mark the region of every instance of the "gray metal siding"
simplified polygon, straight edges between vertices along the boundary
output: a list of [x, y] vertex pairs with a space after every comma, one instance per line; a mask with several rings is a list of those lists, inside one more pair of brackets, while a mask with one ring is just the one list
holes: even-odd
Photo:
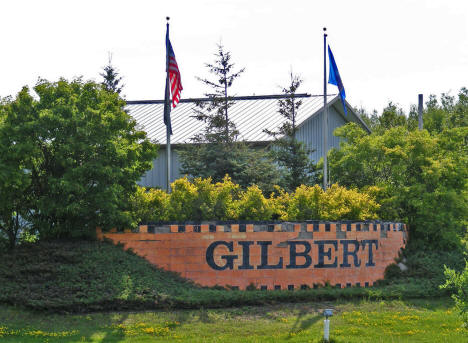
[[[323, 111], [321, 111], [316, 115], [306, 120], [300, 127], [296, 135], [299, 140], [305, 143], [306, 147], [312, 151], [309, 155], [311, 159], [316, 162], [323, 156], [323, 138], [322, 129]], [[328, 151], [332, 148], [339, 148], [340, 138], [333, 135], [335, 129], [345, 124], [346, 122], [333, 106], [330, 106], [328, 112]]]
[[[166, 153], [165, 147], [161, 147], [159, 151], [159, 155], [153, 162], [153, 168], [146, 173], [138, 183], [140, 186], [151, 187], [155, 187], [160, 188], [165, 190], [167, 186]], [[180, 157], [176, 148], [171, 148], [171, 182], [181, 177], [180, 170], [181, 165], [180, 161]]]

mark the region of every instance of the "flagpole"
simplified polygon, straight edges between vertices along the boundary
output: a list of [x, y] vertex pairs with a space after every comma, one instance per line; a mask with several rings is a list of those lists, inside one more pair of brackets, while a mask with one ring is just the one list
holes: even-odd
[[328, 181], [328, 168], [327, 163], [328, 163], [327, 159], [328, 129], [328, 119], [327, 96], [327, 82], [326, 75], [327, 77], [326, 66], [327, 66], [326, 61], [327, 52], [326, 47], [326, 38], [327, 36], [326, 31], [326, 27], [323, 28], [324, 34], [324, 103], [322, 128], [323, 142], [323, 150], [322, 148], [324, 160], [323, 171], [323, 189], [327, 191]]
[[[165, 98], [165, 102], [164, 111], [165, 109], [164, 117], [169, 119], [171, 110], [170, 97], [169, 72], [169, 50], [167, 46], [167, 40], [166, 42], [166, 75]], [[171, 131], [170, 125], [166, 125], [166, 161], [167, 183], [167, 193], [171, 193], [170, 181], [171, 165], [171, 144], [170, 139]], [[169, 21], [170, 17], [166, 17], [167, 23], [166, 25], [167, 29], [167, 36], [169, 32]]]

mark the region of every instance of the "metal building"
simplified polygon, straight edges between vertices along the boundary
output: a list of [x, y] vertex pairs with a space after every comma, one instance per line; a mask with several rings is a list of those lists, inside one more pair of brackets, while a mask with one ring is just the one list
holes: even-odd
[[[234, 97], [235, 104], [229, 109], [229, 117], [235, 123], [239, 133], [239, 140], [258, 143], [267, 145], [274, 139], [262, 130], [266, 129], [275, 131], [285, 119], [278, 112], [278, 99], [285, 98], [285, 95], [268, 95], [264, 96], [252, 96]], [[159, 155], [153, 162], [153, 169], [147, 172], [138, 184], [149, 187], [159, 187], [166, 190], [167, 180], [165, 143], [166, 139], [166, 128], [163, 120], [164, 100], [151, 100], [147, 101], [127, 101], [126, 111], [137, 121], [140, 128], [145, 131], [151, 140], [161, 144]], [[323, 97], [306, 94], [296, 94], [296, 98], [300, 99], [302, 103], [297, 114], [297, 138], [305, 144], [311, 151], [310, 158], [316, 162], [324, 155], [322, 131]], [[179, 155], [177, 151], [180, 146], [191, 143], [191, 139], [195, 134], [203, 132], [205, 123], [193, 118], [196, 103], [202, 101], [209, 101], [208, 97], [197, 99], [182, 99], [175, 109], [171, 113], [173, 135], [171, 137], [171, 182], [183, 176], [179, 173], [180, 165]], [[339, 146], [340, 139], [332, 134], [334, 130], [348, 122], [356, 122], [369, 132], [368, 128], [346, 101], [347, 115], [344, 114], [343, 106], [339, 97], [332, 95], [327, 98], [328, 104], [328, 149]]]

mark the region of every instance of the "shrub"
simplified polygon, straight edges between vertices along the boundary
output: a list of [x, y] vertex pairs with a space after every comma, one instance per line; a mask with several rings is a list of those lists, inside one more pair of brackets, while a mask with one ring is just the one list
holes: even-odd
[[197, 178], [193, 180], [193, 184], [196, 190], [195, 196], [193, 200], [192, 207], [192, 220], [209, 220], [214, 218], [214, 206], [216, 199], [217, 192], [216, 191], [215, 186], [212, 182], [211, 178], [201, 179], [203, 178]]
[[191, 183], [186, 177], [175, 181], [172, 185], [173, 192], [169, 194], [162, 190], [158, 189], [146, 189], [143, 187], [137, 187], [137, 189], [130, 199], [132, 211], [132, 216], [136, 222], [147, 222], [175, 220], [212, 220], [216, 219], [221, 220], [228, 220], [236, 217], [234, 206], [234, 200], [239, 198], [240, 191], [240, 187], [232, 182], [228, 175], [222, 181], [214, 184], [210, 178], [205, 179], [197, 178]]
[[376, 211], [378, 210], [379, 206], [372, 198], [371, 196], [365, 193], [362, 193], [354, 189], [347, 189], [336, 184], [334, 184], [323, 193], [322, 200], [322, 208], [320, 216], [321, 219], [330, 220], [337, 220], [344, 219], [357, 220], [376, 219], [377, 217]]
[[330, 152], [330, 170], [336, 181], [349, 188], [355, 187], [364, 191], [375, 185], [381, 207], [378, 214], [381, 219], [403, 221], [409, 224], [410, 234], [409, 247], [419, 250], [430, 248], [436, 250], [451, 250], [461, 245], [460, 238], [467, 224], [468, 212], [467, 182], [468, 174], [468, 157], [465, 139], [468, 135], [468, 127], [454, 128], [431, 134], [425, 130], [411, 131], [404, 127], [397, 127], [368, 135], [355, 124], [349, 124], [335, 130], [335, 135], [343, 138], [339, 151], [335, 149]]
[[446, 283], [440, 287], [443, 288], [450, 288], [454, 290], [452, 297], [455, 301], [455, 303], [466, 326], [468, 325], [468, 261], [464, 261], [466, 262], [465, 268], [462, 272], [458, 273], [454, 270], [446, 267], [445, 268]]
[[291, 195], [291, 197], [287, 211], [287, 220], [293, 220], [320, 219], [321, 210], [320, 209], [323, 196], [323, 191], [318, 185], [312, 186], [301, 185], [296, 189], [295, 193]]
[[[338, 220], [342, 219], [359, 220], [373, 219], [377, 218], [376, 212], [379, 207], [371, 195], [352, 189], [347, 189], [336, 184], [334, 184], [324, 192], [318, 185], [310, 186], [301, 185], [288, 199], [289, 203], [286, 211], [288, 216], [282, 219], [295, 220], [319, 219], [323, 220]], [[282, 195], [283, 199], [286, 196]]]
[[240, 192], [241, 194], [240, 186], [232, 182], [231, 178], [227, 174], [222, 181], [215, 184], [215, 199], [214, 203], [213, 208], [214, 219], [223, 220], [228, 220], [234, 217], [235, 213], [234, 200], [239, 198]]
[[136, 222], [166, 221], [169, 219], [169, 195], [161, 189], [146, 189], [143, 187], [137, 187], [136, 191], [131, 198], [131, 205], [134, 217]]
[[278, 186], [274, 186], [275, 192], [271, 193], [269, 200], [272, 207], [273, 213], [272, 218], [276, 220], [288, 220], [288, 208], [291, 201], [291, 195], [282, 188]]
[[197, 197], [197, 190], [196, 186], [192, 183], [185, 177], [174, 181], [171, 185], [172, 189], [172, 193], [170, 194], [169, 207], [169, 220], [177, 220], [182, 221], [189, 220], [193, 220], [194, 215], [193, 210], [194, 203]]
[[299, 186], [294, 193], [289, 193], [277, 185], [269, 198], [265, 198], [260, 188], [255, 185], [248, 188], [244, 191], [226, 175], [222, 182], [213, 183], [211, 178], [196, 178], [192, 182], [185, 178], [176, 180], [172, 185], [172, 193], [168, 194], [158, 189], [146, 189], [139, 187], [131, 199], [133, 211], [133, 216], [137, 222], [157, 221], [216, 220], [332, 220], [346, 219], [359, 220], [374, 219], [379, 206], [374, 199], [373, 188], [367, 193], [334, 185], [325, 192], [317, 185], [313, 186]]
[[216, 219], [223, 220], [228, 220], [234, 216], [234, 199], [238, 197], [239, 190], [240, 186], [233, 183], [230, 177], [226, 175], [222, 182], [212, 183], [212, 178], [201, 179], [203, 178], [198, 178], [194, 179], [193, 184], [196, 189], [196, 195], [192, 205], [193, 220], [212, 220]]
[[255, 185], [250, 187], [243, 193], [238, 201], [236, 201], [235, 205], [237, 212], [238, 217], [234, 219], [249, 220], [270, 220], [274, 212], [274, 209], [270, 202], [264, 197], [262, 192], [258, 186]]

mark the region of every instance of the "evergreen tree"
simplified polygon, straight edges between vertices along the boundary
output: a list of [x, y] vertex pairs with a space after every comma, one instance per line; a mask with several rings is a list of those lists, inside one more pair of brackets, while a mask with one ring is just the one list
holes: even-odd
[[106, 90], [120, 94], [125, 84], [121, 83], [122, 79], [119, 75], [118, 71], [112, 64], [112, 54], [109, 54], [108, 64], [103, 69], [103, 73], [100, 73], [100, 76], [103, 78], [102, 85]]
[[429, 99], [426, 103], [426, 108], [423, 114], [424, 129], [426, 129], [432, 133], [439, 133], [447, 129], [450, 129], [458, 127], [468, 127], [468, 89], [464, 87], [459, 90], [458, 99], [445, 93], [441, 93], [440, 102], [435, 95], [430, 95]]
[[387, 106], [383, 110], [382, 114], [379, 118], [379, 128], [385, 130], [395, 127], [402, 126], [406, 126], [407, 122], [407, 119], [402, 108], [399, 107], [394, 103], [390, 101]]
[[195, 117], [199, 120], [204, 121], [207, 125], [204, 134], [196, 135], [193, 139], [194, 142], [201, 143], [219, 143], [228, 144], [237, 140], [238, 131], [234, 123], [229, 117], [229, 109], [234, 103], [233, 99], [228, 93], [229, 88], [233, 85], [234, 81], [245, 71], [245, 67], [237, 71], [234, 71], [234, 63], [231, 62], [231, 53], [225, 50], [222, 44], [218, 44], [218, 50], [215, 56], [214, 64], [208, 63], [204, 64], [214, 76], [214, 80], [197, 77], [197, 79], [205, 85], [211, 88], [211, 92], [204, 93], [211, 100], [207, 102], [198, 102], [195, 111]]
[[297, 113], [303, 101], [296, 99], [296, 93], [302, 82], [301, 78], [291, 72], [290, 77], [290, 83], [288, 87], [282, 89], [285, 98], [278, 100], [278, 111], [285, 120], [283, 124], [279, 127], [277, 131], [263, 130], [268, 134], [275, 138], [271, 152], [274, 159], [280, 167], [282, 172], [280, 185], [289, 191], [294, 191], [300, 184], [310, 184], [315, 183], [316, 166], [310, 161], [309, 156], [310, 150], [306, 148], [305, 144], [296, 138], [297, 128]]
[[363, 107], [359, 108], [355, 108], [354, 110], [356, 113], [372, 132], [379, 124], [379, 117], [377, 112], [378, 111], [374, 109], [371, 113], [367, 112]]
[[229, 117], [229, 110], [234, 104], [233, 98], [229, 93], [230, 88], [238, 77], [245, 71], [244, 67], [234, 72], [234, 65], [231, 61], [231, 53], [225, 50], [223, 45], [219, 44], [214, 63], [205, 64], [213, 78], [196, 78], [210, 88], [210, 92], [205, 93], [209, 100], [197, 102], [194, 112], [195, 118], [206, 123], [205, 132], [195, 135], [192, 139], [193, 144], [181, 152], [181, 173], [196, 177], [212, 177], [213, 181], [220, 182], [226, 174], [230, 175], [233, 181], [245, 187], [255, 184], [259, 185], [266, 194], [273, 190], [273, 186], [278, 180], [278, 174], [271, 158], [264, 149], [251, 147], [248, 143], [238, 141], [238, 131], [235, 124]]

